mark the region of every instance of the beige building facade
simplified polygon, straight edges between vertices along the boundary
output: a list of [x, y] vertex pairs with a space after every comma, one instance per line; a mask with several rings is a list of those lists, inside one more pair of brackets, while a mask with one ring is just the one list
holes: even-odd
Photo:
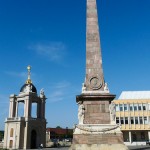
[[119, 100], [114, 100], [116, 107], [116, 123], [121, 125], [121, 131], [123, 132], [124, 142], [127, 145], [145, 145], [147, 144], [145, 143], [150, 141], [150, 91], [123, 91], [118, 99]]
[[[45, 102], [46, 98], [43, 90], [40, 91], [40, 95], [38, 97], [37, 91], [30, 78], [30, 66], [28, 66], [28, 78], [26, 82], [22, 87], [20, 91], [19, 95], [13, 95], [15, 94], [10, 95], [10, 100], [9, 115], [7, 119], [6, 117], [5, 124], [5, 128], [4, 143], [3, 148], [10, 149], [27, 149], [38, 148], [41, 143], [44, 147], [45, 146], [46, 140], [46, 129], [45, 108]], [[34, 109], [36, 113], [34, 117], [32, 116], [32, 112]], [[19, 110], [22, 110], [23, 114], [19, 113]]]

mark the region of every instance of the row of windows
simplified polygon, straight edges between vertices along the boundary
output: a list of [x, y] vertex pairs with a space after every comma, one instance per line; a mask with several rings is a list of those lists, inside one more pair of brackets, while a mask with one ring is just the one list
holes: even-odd
[[116, 104], [116, 111], [130, 111], [128, 110], [133, 111], [141, 111], [144, 110], [142, 111], [149, 110], [150, 110], [150, 104]]
[[[121, 118], [117, 117], [116, 118], [116, 123], [119, 124], [148, 124], [148, 118], [146, 117], [119, 117]], [[149, 119], [150, 121], [150, 118]]]

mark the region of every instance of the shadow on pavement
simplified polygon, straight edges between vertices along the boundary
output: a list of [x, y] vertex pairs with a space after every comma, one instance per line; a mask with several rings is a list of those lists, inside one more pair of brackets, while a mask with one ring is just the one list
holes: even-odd
[[150, 146], [141, 146], [143, 147], [139, 146], [141, 147], [135, 146], [131, 147], [129, 147], [129, 150], [150, 150]]

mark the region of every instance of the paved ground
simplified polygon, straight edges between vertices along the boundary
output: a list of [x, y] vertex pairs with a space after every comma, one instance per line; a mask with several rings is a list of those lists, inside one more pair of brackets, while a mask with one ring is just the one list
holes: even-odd
[[[150, 150], [150, 146], [129, 146], [129, 150]], [[69, 147], [65, 147], [61, 148], [46, 148], [42, 150], [69, 150]]]
[[129, 146], [129, 149], [132, 150], [150, 150], [150, 146]]
[[[150, 146], [129, 146], [129, 150], [150, 150]], [[43, 148], [42, 150], [69, 150], [69, 147], [60, 147], [58, 148]], [[40, 150], [41, 149], [34, 149], [36, 150]], [[32, 150], [33, 150], [33, 149], [32, 148]]]

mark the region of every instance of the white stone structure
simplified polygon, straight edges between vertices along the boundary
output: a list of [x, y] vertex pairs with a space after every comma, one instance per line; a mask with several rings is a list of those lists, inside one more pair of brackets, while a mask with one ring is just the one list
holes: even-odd
[[115, 103], [112, 101], [110, 105], [109, 105], [110, 117], [111, 124], [116, 124], [115, 117], [116, 119], [116, 112], [115, 107]]
[[79, 124], [83, 124], [84, 116], [84, 111], [85, 109], [83, 104], [78, 103], [79, 107], [78, 105], [78, 116]]
[[[30, 67], [28, 67], [28, 78], [26, 82], [22, 87], [20, 91], [19, 95], [13, 95], [15, 94], [10, 95], [10, 100], [9, 115], [7, 119], [6, 117], [5, 123], [5, 127], [4, 144], [3, 148], [10, 149], [25, 149], [38, 148], [41, 143], [45, 148], [46, 129], [45, 108], [45, 102], [46, 98], [43, 92], [42, 95], [38, 96], [37, 91], [30, 78]], [[19, 108], [19, 104], [21, 103], [24, 105], [23, 110], [23, 115], [18, 114]], [[32, 115], [32, 109], [36, 109], [36, 115], [34, 118]]]

